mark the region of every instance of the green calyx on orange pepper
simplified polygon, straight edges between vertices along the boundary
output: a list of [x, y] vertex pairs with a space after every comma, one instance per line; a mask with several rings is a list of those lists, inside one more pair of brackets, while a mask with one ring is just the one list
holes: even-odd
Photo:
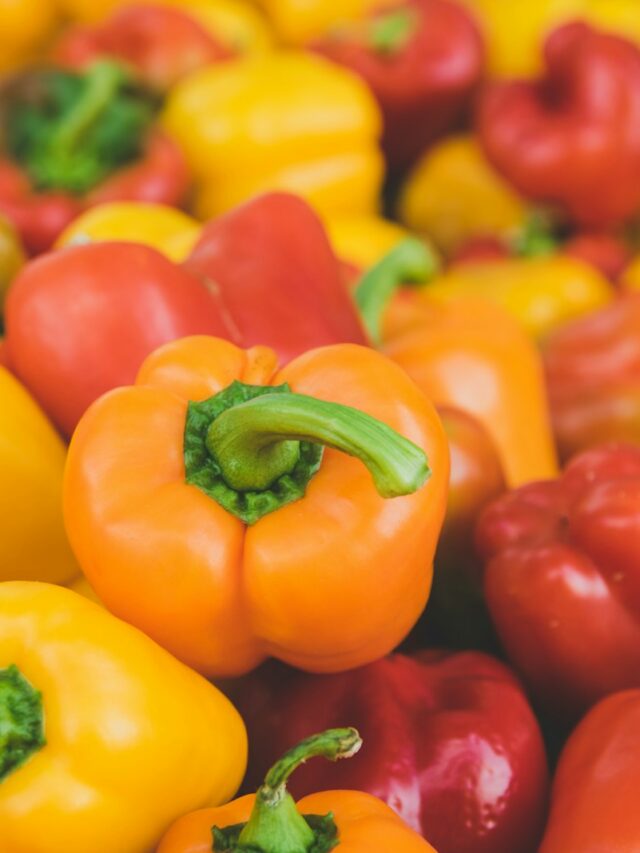
[[[67, 462], [64, 503], [67, 533], [81, 565], [97, 594], [113, 612], [140, 628], [193, 667], [212, 676], [240, 675], [270, 655], [312, 671], [340, 671], [375, 659], [397, 645], [412, 627], [428, 600], [433, 554], [445, 509], [448, 466], [446, 439], [435, 410], [399, 367], [366, 346], [340, 345], [314, 349], [278, 370], [274, 352], [261, 346], [245, 351], [224, 340], [202, 336], [181, 339], [156, 350], [143, 364], [135, 386], [111, 391], [87, 409], [74, 434]], [[320, 462], [320, 452], [306, 443], [326, 446]]]
[[296, 768], [311, 758], [320, 756], [332, 761], [353, 756], [361, 747], [362, 741], [356, 729], [331, 729], [303, 740], [287, 752], [267, 773], [263, 785], [259, 788], [249, 822], [225, 828], [212, 827], [214, 849], [227, 853], [251, 853], [256, 850], [262, 853], [299, 853], [306, 851], [317, 853], [327, 853], [338, 844], [338, 828], [332, 815], [300, 815], [292, 796], [286, 790], [287, 781]]
[[265, 515], [304, 496], [308, 483], [320, 467], [324, 445], [360, 459], [370, 471], [378, 493], [386, 498], [412, 493], [423, 485], [430, 473], [424, 452], [381, 422], [354, 408], [318, 400], [306, 395], [292, 393], [289, 386], [254, 386], [235, 381], [224, 390], [202, 402], [189, 404], [185, 432], [185, 461], [186, 479], [247, 524], [253, 524]]

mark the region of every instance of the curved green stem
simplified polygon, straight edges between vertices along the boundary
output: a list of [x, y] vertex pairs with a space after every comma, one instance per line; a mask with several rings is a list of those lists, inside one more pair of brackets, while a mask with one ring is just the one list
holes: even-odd
[[303, 817], [299, 812], [293, 799], [286, 789], [287, 782], [292, 773], [302, 764], [313, 757], [323, 757], [332, 761], [351, 757], [361, 748], [362, 742], [357, 730], [350, 728], [328, 730], [305, 739], [287, 752], [267, 773], [264, 784], [259, 788], [249, 821], [243, 826], [212, 829], [216, 853], [287, 853], [327, 853], [338, 844], [338, 831], [331, 815]]
[[360, 459], [368, 469], [381, 496], [388, 498], [412, 493], [423, 485], [429, 474], [428, 462], [423, 451], [384, 423], [357, 409], [293, 393], [281, 393], [261, 396], [228, 409], [212, 422], [207, 432], [206, 445], [220, 466], [222, 475], [227, 484], [238, 491], [263, 490], [294, 466], [299, 456], [299, 441], [305, 441], [330, 447]]
[[553, 225], [549, 216], [542, 211], [533, 211], [522, 228], [517, 231], [510, 241], [510, 248], [512, 253], [517, 256], [526, 258], [547, 256], [557, 251], [558, 241], [553, 232]]
[[386, 306], [397, 289], [404, 284], [426, 284], [439, 270], [439, 260], [433, 251], [422, 241], [416, 238], [408, 238], [398, 244], [384, 257], [363, 275], [355, 291], [355, 299], [365, 326], [373, 343], [377, 344], [381, 342], [382, 317]]
[[82, 142], [83, 136], [94, 123], [98, 121], [112, 102], [126, 78], [122, 68], [116, 64], [105, 60], [91, 65], [84, 78], [85, 87], [82, 95], [58, 125], [50, 138], [50, 151], [52, 156], [69, 157]]
[[41, 694], [30, 684], [14, 664], [4, 669], [0, 669], [0, 783], [8, 775], [17, 769], [45, 744]]

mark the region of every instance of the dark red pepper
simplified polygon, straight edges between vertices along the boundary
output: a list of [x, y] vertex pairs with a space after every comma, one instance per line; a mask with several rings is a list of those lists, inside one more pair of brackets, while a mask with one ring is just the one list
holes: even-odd
[[544, 343], [543, 354], [554, 433], [561, 457], [567, 459], [577, 452], [606, 441], [616, 440], [640, 443], [640, 293], [623, 295], [610, 305], [586, 317], [575, 320], [553, 332]]
[[540, 80], [495, 82], [488, 87], [480, 102], [478, 116], [479, 135], [486, 154], [495, 167], [524, 195], [534, 200], [557, 205], [573, 221], [586, 227], [603, 227], [620, 223], [636, 212], [640, 203], [640, 50], [632, 43], [618, 36], [599, 32], [584, 23], [570, 23], [553, 32], [545, 44], [546, 73]]
[[282, 361], [287, 361], [311, 348], [339, 342], [349, 342], [364, 345], [368, 342], [357, 311], [344, 283], [344, 273], [331, 248], [321, 222], [310, 206], [299, 197], [285, 193], [270, 193], [252, 200], [205, 226], [200, 239], [186, 264], [186, 268], [200, 276], [221, 295], [242, 346], [262, 344], [274, 348]]
[[328, 772], [316, 765], [305, 766], [297, 773], [291, 790], [295, 797], [325, 789], [355, 789], [372, 793], [387, 802], [416, 830], [423, 833], [440, 853], [533, 853], [543, 828], [547, 790], [546, 758], [538, 724], [517, 681], [508, 668], [490, 656], [478, 652], [452, 653], [423, 651], [411, 656], [397, 654], [357, 670], [326, 676], [308, 675], [279, 665], [265, 667], [232, 686], [229, 692], [247, 724], [252, 749], [244, 789], [252, 791], [284, 744], [330, 725], [340, 725], [348, 718], [358, 727], [367, 746], [353, 762], [342, 762]]
[[523, 679], [540, 707], [560, 721], [573, 721], [597, 700], [617, 690], [640, 686], [640, 447], [629, 445], [604, 445], [573, 458], [559, 479], [528, 484], [500, 498], [481, 513], [477, 529], [477, 544], [486, 561], [484, 580], [485, 597], [507, 657]]
[[72, 26], [64, 32], [54, 50], [54, 61], [63, 67], [75, 70], [84, 70], [99, 58], [111, 58], [125, 62], [143, 82], [161, 92], [165, 92], [182, 77], [198, 68], [230, 58], [231, 52], [202, 27], [195, 19], [179, 8], [151, 4], [147, 5], [132, 4], [116, 10], [110, 18], [95, 26], [81, 25]]
[[383, 146], [393, 170], [406, 167], [436, 138], [453, 126], [465, 112], [480, 81], [483, 61], [483, 46], [479, 32], [468, 11], [450, 0], [406, 0], [398, 6], [378, 12], [353, 27], [338, 28], [314, 47], [325, 56], [355, 71], [365, 79], [381, 105], [385, 126]]
[[53, 69], [37, 70], [21, 76], [6, 87], [1, 102], [4, 130], [3, 154], [0, 158], [0, 209], [15, 225], [27, 250], [32, 254], [48, 250], [64, 228], [86, 208], [105, 201], [132, 200], [178, 205], [184, 198], [189, 182], [188, 170], [181, 150], [153, 125], [156, 104], [148, 94], [130, 82], [121, 68], [109, 63], [97, 63], [84, 76]]

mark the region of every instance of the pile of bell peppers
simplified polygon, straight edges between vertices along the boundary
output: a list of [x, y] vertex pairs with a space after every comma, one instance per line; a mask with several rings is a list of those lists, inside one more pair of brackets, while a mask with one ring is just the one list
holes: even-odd
[[0, 508], [0, 852], [23, 853], [637, 853], [640, 829], [632, 793], [640, 772], [640, 30], [636, 0], [341, 0], [0, 0]]

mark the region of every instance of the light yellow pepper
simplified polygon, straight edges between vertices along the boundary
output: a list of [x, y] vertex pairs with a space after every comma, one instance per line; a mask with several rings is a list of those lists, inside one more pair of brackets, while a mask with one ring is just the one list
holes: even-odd
[[[182, 664], [142, 633], [66, 588], [30, 582], [0, 583], [0, 849], [5, 853], [145, 853], [154, 849], [169, 824], [188, 810], [226, 802], [236, 791], [245, 770], [247, 745], [243, 722], [229, 701], [209, 682]], [[168, 602], [177, 591], [167, 590]]]
[[0, 515], [4, 523], [0, 540], [0, 581], [19, 579], [50, 581], [60, 583], [68, 581], [79, 571], [66, 537], [62, 517], [62, 479], [66, 453], [64, 444], [40, 408], [19, 381], [5, 367], [0, 367]]
[[479, 297], [499, 305], [513, 315], [535, 338], [540, 338], [562, 323], [596, 310], [612, 300], [614, 293], [611, 285], [596, 269], [577, 259], [563, 255], [550, 255], [540, 257], [503, 259], [453, 265], [445, 274], [437, 278], [427, 286], [428, 295], [438, 301], [451, 302], [463, 297]]
[[303, 52], [290, 52], [220, 64], [194, 73], [177, 85], [169, 95], [163, 118], [164, 127], [183, 148], [196, 182], [195, 214], [204, 219], [214, 217], [259, 193], [276, 189], [288, 190], [306, 197], [322, 214], [362, 214], [376, 211], [384, 164], [377, 144], [381, 128], [379, 109], [367, 87], [356, 75], [323, 59]]
[[136, 202], [110, 202], [91, 208], [83, 213], [66, 228], [56, 242], [56, 248], [88, 242], [121, 241], [140, 243], [156, 249], [175, 262], [180, 262], [188, 256], [199, 236], [202, 227], [196, 220], [179, 210], [165, 205]]
[[402, 190], [399, 209], [400, 218], [410, 229], [428, 235], [441, 251], [450, 254], [472, 237], [493, 235], [503, 236], [524, 225], [527, 219], [526, 204], [488, 162], [473, 137], [464, 135], [449, 138], [430, 149], [414, 168]]
[[378, 262], [396, 245], [409, 236], [408, 231], [398, 224], [378, 216], [370, 215], [360, 216], [328, 217], [324, 223], [335, 254], [342, 260], [364, 270]]

